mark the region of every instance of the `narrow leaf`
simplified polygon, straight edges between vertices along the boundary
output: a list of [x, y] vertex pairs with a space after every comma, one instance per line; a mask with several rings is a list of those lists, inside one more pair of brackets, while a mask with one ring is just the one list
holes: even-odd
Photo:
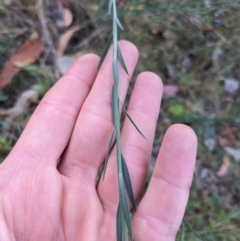
[[70, 29], [68, 29], [65, 33], [60, 36], [58, 45], [57, 52], [58, 57], [63, 56], [66, 49], [69, 43], [69, 42], [73, 36], [75, 32], [79, 30], [80, 28], [79, 26], [75, 26]]
[[113, 0], [110, 0], [108, 6], [108, 15], [110, 15], [112, 10], [113, 4]]
[[201, 237], [192, 227], [187, 220], [183, 219], [185, 220], [183, 220], [191, 231], [192, 232], [193, 232], [196, 237], [203, 241], [207, 241], [207, 240]]
[[12, 80], [15, 75], [19, 72], [20, 72], [21, 69], [19, 68], [14, 66], [11, 62], [7, 62], [7, 63], [4, 67], [1, 74], [0, 75], [0, 89], [4, 88], [4, 87], [10, 83], [11, 83]]
[[118, 45], [117, 47], [117, 53], [118, 59], [125, 72], [129, 75], [126, 65], [122, 56], [121, 51]]
[[133, 191], [130, 177], [127, 165], [124, 157], [122, 156], [124, 155], [121, 155], [122, 159], [122, 165], [123, 177], [126, 189], [131, 203], [133, 207], [134, 211], [136, 211], [136, 207]]
[[123, 241], [128, 241], [129, 240], [128, 237], [128, 231], [126, 223], [123, 221], [122, 227], [123, 226], [122, 230], [123, 236]]
[[103, 170], [103, 179], [104, 181], [107, 166], [108, 162], [109, 156], [113, 142], [114, 138], [112, 137], [114, 137], [115, 129], [114, 129], [111, 135], [111, 136], [108, 146], [105, 160]]
[[117, 220], [116, 224], [117, 228], [116, 226], [117, 230], [117, 241], [122, 241], [122, 230], [123, 232], [122, 227], [122, 223], [121, 208], [120, 203], [119, 203], [117, 211]]
[[139, 133], [146, 139], [146, 138], [137, 126], [132, 119], [128, 113], [126, 109], [122, 103], [122, 105], [123, 109], [126, 115], [130, 121], [134, 126]]
[[97, 70], [99, 70], [101, 67], [107, 54], [109, 48], [112, 42], [113, 34], [111, 34], [111, 35], [107, 42], [106, 46], [105, 46], [101, 56]]
[[121, 23], [117, 17], [115, 19], [117, 24], [121, 30], [125, 30], [124, 29]]
[[182, 226], [182, 230], [181, 237], [181, 241], [185, 241], [185, 228], [183, 224]]
[[123, 213], [126, 223], [129, 235], [131, 238], [132, 241], [132, 232], [131, 219], [130, 212], [127, 199], [125, 188], [124, 182], [123, 178], [122, 173], [119, 173], [119, 183], [120, 199], [120, 203]]

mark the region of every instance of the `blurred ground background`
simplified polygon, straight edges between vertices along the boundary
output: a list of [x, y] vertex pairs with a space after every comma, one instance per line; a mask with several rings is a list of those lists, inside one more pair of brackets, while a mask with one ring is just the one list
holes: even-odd
[[[177, 240], [196, 241], [202, 240], [215, 241], [236, 241], [240, 239], [240, 94], [240, 1], [222, 0], [157, 0], [119, 0], [119, 15], [125, 29], [120, 38], [132, 41], [139, 48], [140, 58], [136, 74], [143, 70], [154, 71], [162, 77], [165, 86], [162, 108], [158, 123], [151, 162], [153, 167], [165, 130], [173, 123], [183, 123], [192, 127], [198, 135], [199, 142], [197, 162], [190, 198], [184, 220]], [[98, 1], [76, 0], [0, 0], [0, 84], [3, 79], [12, 82], [0, 90], [0, 162], [4, 159], [16, 142], [23, 129], [42, 96], [78, 57], [88, 52], [94, 52], [100, 54], [111, 32], [111, 21], [106, 13], [106, 5], [97, 15]], [[129, 90], [130, 95], [134, 81]]]

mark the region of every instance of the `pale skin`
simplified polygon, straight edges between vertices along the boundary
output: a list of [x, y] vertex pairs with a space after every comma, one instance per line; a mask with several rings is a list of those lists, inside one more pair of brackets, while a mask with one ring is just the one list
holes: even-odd
[[[104, 161], [109, 140], [113, 127], [111, 116], [111, 90], [113, 82], [111, 64], [112, 52], [110, 51], [101, 69], [97, 72], [99, 57], [93, 54], [82, 56], [69, 71], [54, 86], [45, 96], [38, 106], [15, 147], [0, 167], [0, 241], [93, 241], [116, 240], [116, 212], [119, 200], [117, 178], [116, 153], [114, 148], [111, 152], [105, 178], [96, 185], [95, 181], [99, 169]], [[166, 132], [148, 190], [138, 206], [132, 220], [134, 240], [139, 241], [149, 240], [154, 241], [174, 241], [182, 221], [191, 185], [196, 156], [197, 142], [196, 136], [190, 128], [181, 124], [170, 127]], [[129, 114], [147, 138], [141, 137], [129, 120], [125, 120], [122, 130], [122, 151], [127, 163], [132, 181], [135, 198], [137, 199], [141, 192], [147, 175], [157, 118], [159, 114], [162, 91], [162, 82], [158, 76], [150, 72], [143, 72], [137, 78], [128, 109]], [[129, 76], [120, 69], [120, 97], [123, 103], [129, 82], [137, 62], [138, 52], [135, 46], [128, 42], [120, 41], [120, 47], [130, 74]], [[55, 165], [61, 156], [60, 165]]]

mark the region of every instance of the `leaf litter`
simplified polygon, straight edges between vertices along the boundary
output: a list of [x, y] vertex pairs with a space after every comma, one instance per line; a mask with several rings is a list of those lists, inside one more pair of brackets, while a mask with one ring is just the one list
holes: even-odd
[[0, 75], [0, 89], [4, 87], [8, 84], [11, 83], [12, 78], [23, 68], [36, 62], [40, 56], [42, 52], [44, 43], [42, 38], [37, 34], [39, 33], [33, 33], [30, 37], [9, 60], [4, 67]]

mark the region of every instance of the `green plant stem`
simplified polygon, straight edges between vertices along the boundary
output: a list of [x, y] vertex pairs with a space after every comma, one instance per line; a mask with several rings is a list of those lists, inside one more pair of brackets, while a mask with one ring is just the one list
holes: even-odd
[[[117, 11], [116, 0], [110, 0], [109, 2], [108, 9], [109, 15], [112, 14], [112, 26], [113, 30], [112, 34], [107, 43], [103, 51], [101, 58], [99, 62], [98, 69], [100, 69], [103, 62], [106, 56], [111, 43], [113, 44], [113, 57], [112, 64], [113, 76], [114, 84], [113, 82], [112, 99], [112, 117], [114, 126], [114, 130], [116, 134], [117, 161], [118, 175], [119, 197], [119, 205], [117, 213], [116, 223], [117, 229], [117, 241], [128, 241], [128, 237], [133, 241], [132, 235], [131, 214], [128, 199], [128, 197], [130, 201], [134, 210], [136, 210], [136, 206], [133, 193], [131, 181], [128, 170], [127, 165], [121, 151], [121, 128], [120, 119], [121, 115], [120, 110], [119, 87], [119, 69], [118, 64], [122, 64], [121, 65], [124, 71], [128, 74], [128, 71], [119, 47], [118, 44], [118, 30], [123, 29], [122, 25], [119, 20], [117, 15]], [[112, 136], [111, 138], [108, 147], [105, 163], [103, 169], [103, 179], [105, 174], [107, 166], [109, 154], [111, 148], [112, 142]], [[126, 115], [139, 132], [142, 136], [143, 134], [139, 130], [136, 125], [128, 114]], [[100, 6], [104, 4], [105, 0], [100, 1]], [[126, 112], [124, 108], [122, 109]]]
[[[114, 123], [116, 131], [117, 154], [118, 172], [119, 174], [122, 173], [121, 154], [121, 143], [120, 124], [119, 104], [118, 98], [119, 100], [118, 85], [118, 72], [117, 75], [114, 76], [114, 92], [113, 90], [114, 98], [114, 106], [115, 104], [114, 113], [114, 119], [115, 123]], [[117, 36], [118, 28], [117, 23], [115, 20], [117, 17], [116, 3], [115, 0], [113, 0], [113, 45], [113, 73], [114, 71], [114, 66], [116, 66], [118, 60], [117, 57], [117, 48], [118, 40]]]

